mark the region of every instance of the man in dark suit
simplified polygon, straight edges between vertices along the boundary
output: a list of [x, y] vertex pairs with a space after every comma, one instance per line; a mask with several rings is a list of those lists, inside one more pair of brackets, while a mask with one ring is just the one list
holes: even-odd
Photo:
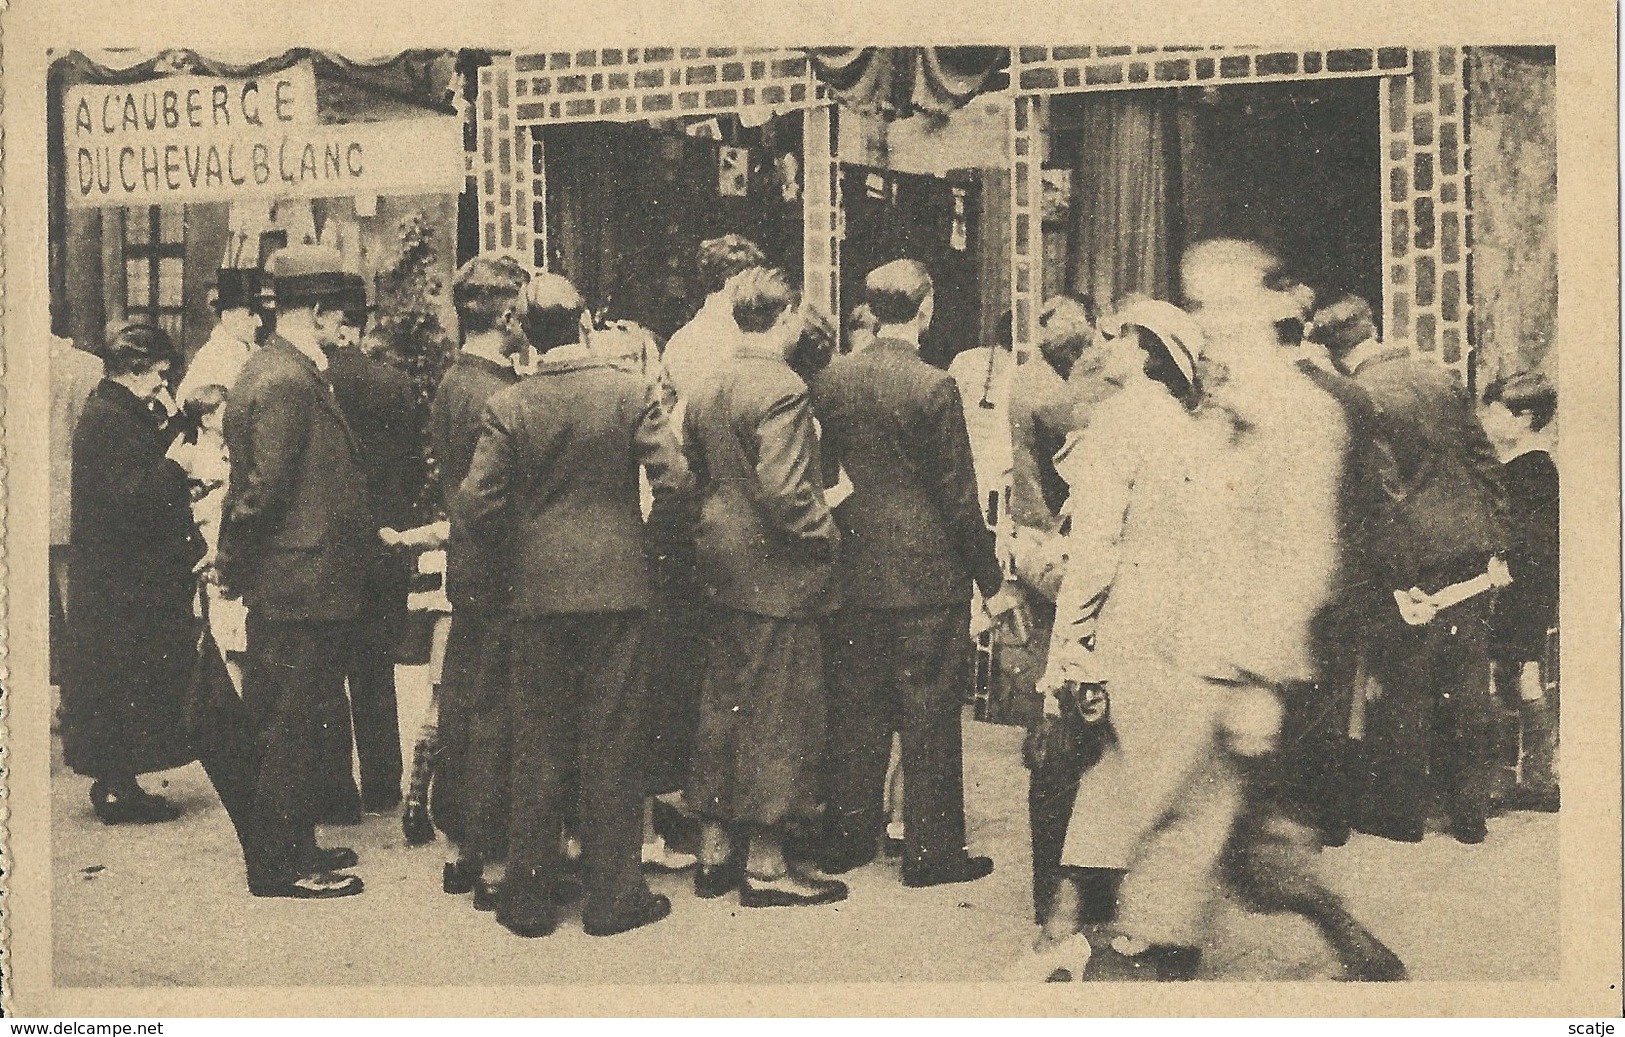
[[353, 850], [318, 848], [314, 831], [349, 758], [345, 672], [367, 588], [367, 562], [376, 539], [357, 442], [327, 379], [328, 353], [338, 346], [344, 310], [365, 304], [362, 279], [346, 272], [336, 250], [299, 245], [276, 253], [271, 264], [278, 315], [278, 333], [249, 358], [227, 405], [225, 433], [232, 464], [220, 535], [219, 570], [223, 583], [243, 594], [249, 610], [248, 655], [243, 696], [258, 733], [253, 801], [265, 847], [249, 883], [256, 895], [314, 898], [360, 893], [361, 879], [335, 871], [357, 863]]
[[[346, 670], [361, 786], [358, 799], [353, 781], [345, 780], [339, 791], [346, 801], [338, 805], [342, 820], [358, 820], [358, 812], [385, 813], [401, 801], [402, 762], [394, 664], [395, 649], [405, 621], [411, 574], [407, 557], [376, 542], [368, 560], [368, 579], [360, 626]], [[328, 373], [335, 395], [357, 439], [374, 528], [408, 529], [417, 524], [413, 512], [425, 475], [412, 381], [403, 371], [365, 352], [362, 343], [368, 317], [365, 308], [346, 312], [341, 330], [341, 347], [331, 353]]]
[[814, 409], [824, 426], [825, 446], [847, 467], [854, 493], [836, 512], [844, 546], [838, 568], [845, 606], [832, 622], [829, 656], [830, 688], [828, 842], [819, 867], [836, 875], [872, 861], [883, 821], [882, 786], [888, 760], [890, 716], [900, 716], [904, 771], [909, 781], [905, 805], [904, 884], [917, 887], [978, 879], [992, 872], [992, 860], [966, 854], [960, 724], [969, 660], [968, 619], [974, 581], [995, 613], [1015, 607], [1015, 590], [1007, 586], [981, 509], [960, 394], [951, 376], [918, 359], [918, 342], [933, 313], [932, 281], [921, 263], [900, 260], [878, 268], [867, 278], [867, 301], [882, 325], [876, 342], [861, 353], [836, 359], [813, 383]]
[[513, 258], [480, 256], [459, 268], [452, 289], [465, 344], [437, 389], [430, 420], [430, 440], [440, 468], [440, 488], [451, 525], [447, 544], [446, 591], [453, 609], [441, 680], [439, 726], [441, 745], [434, 804], [434, 820], [457, 848], [444, 869], [443, 888], [454, 895], [476, 889], [480, 907], [490, 906], [502, 879], [507, 840], [511, 742], [509, 729], [506, 622], [502, 607], [505, 591], [502, 575], [461, 521], [454, 496], [469, 472], [488, 402], [496, 394], [519, 381], [511, 359], [527, 347], [519, 319], [520, 293], [530, 276]]
[[[1315, 314], [1312, 337], [1375, 403], [1380, 434], [1393, 451], [1396, 475], [1385, 544], [1392, 591], [1418, 588], [1429, 594], [1484, 573], [1490, 558], [1505, 550], [1507, 502], [1498, 460], [1466, 394], [1445, 368], [1377, 339], [1369, 303], [1346, 295]], [[1461, 842], [1476, 843], [1485, 838], [1490, 750], [1494, 720], [1488, 649], [1489, 594], [1481, 594], [1442, 611], [1424, 625], [1408, 625], [1394, 603], [1383, 609], [1369, 664], [1382, 692], [1367, 709], [1365, 733], [1371, 780], [1359, 829], [1402, 841], [1420, 841], [1426, 821], [1430, 774], [1445, 794], [1453, 833]]]
[[[578, 783], [586, 894], [582, 923], [590, 935], [611, 935], [656, 922], [671, 911], [668, 899], [650, 892], [640, 872], [643, 717], [646, 693], [644, 615], [651, 603], [649, 542], [671, 550], [692, 534], [693, 482], [654, 387], [583, 344], [584, 302], [569, 281], [556, 275], [539, 275], [524, 289], [522, 321], [529, 343], [542, 354], [533, 376], [490, 397], [470, 471], [458, 494], [453, 516], [492, 557], [502, 557], [510, 640], [510, 713], [513, 747], [508, 867], [495, 903], [499, 922], [520, 936], [544, 936], [556, 927], [564, 803], [572, 771]], [[654, 496], [646, 531], [639, 500], [639, 465], [646, 471]]]

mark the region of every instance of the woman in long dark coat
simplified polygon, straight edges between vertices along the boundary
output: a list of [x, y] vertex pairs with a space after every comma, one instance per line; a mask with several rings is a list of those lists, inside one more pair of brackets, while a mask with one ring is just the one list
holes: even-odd
[[163, 388], [173, 356], [172, 344], [160, 329], [132, 324], [117, 331], [105, 356], [106, 376], [94, 391], [73, 436], [72, 537], [80, 552], [69, 591], [77, 605], [70, 621], [72, 656], [63, 694], [63, 743], [67, 766], [94, 780], [89, 794], [97, 816], [106, 824], [171, 820], [181, 813], [173, 804], [142, 789], [136, 776], [183, 765], [194, 758], [184, 736], [185, 699], [195, 657], [194, 569], [206, 550], [191, 518], [187, 478], [179, 465], [165, 456], [167, 443], [148, 405]]

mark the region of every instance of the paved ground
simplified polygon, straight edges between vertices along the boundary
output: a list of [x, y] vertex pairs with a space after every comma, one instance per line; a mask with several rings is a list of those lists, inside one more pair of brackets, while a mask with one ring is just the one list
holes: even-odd
[[[482, 985], [559, 983], [973, 981], [996, 980], [1031, 937], [1024, 773], [1019, 762], [1019, 731], [968, 722], [965, 771], [972, 847], [998, 861], [996, 874], [976, 884], [915, 891], [901, 888], [895, 863], [878, 863], [851, 875], [852, 896], [843, 904], [817, 909], [743, 910], [730, 898], [700, 902], [688, 890], [686, 876], [658, 877], [651, 884], [674, 900], [673, 916], [657, 926], [608, 940], [588, 938], [571, 922], [547, 940], [520, 940], [438, 888], [442, 843], [407, 849], [396, 817], [370, 817], [357, 828], [326, 831], [324, 842], [356, 846], [369, 890], [359, 898], [323, 903], [259, 900], [245, 894], [232, 831], [199, 766], [155, 776], [149, 783], [187, 807], [181, 821], [147, 828], [104, 828], [90, 815], [85, 780], [58, 768], [52, 785], [56, 983], [73, 986], [441, 985], [477, 981]], [[1491, 821], [1488, 842], [1472, 848], [1432, 833], [1421, 845], [1400, 845], [1362, 836], [1323, 856], [1324, 873], [1364, 921], [1404, 959], [1417, 980], [1533, 980], [1555, 976], [1559, 961], [1557, 817], [1518, 814]], [[1203, 971], [1222, 979], [1315, 979], [1335, 976], [1335, 966], [1323, 943], [1301, 919], [1253, 915], [1227, 903]], [[410, 730], [425, 698], [420, 671], [402, 670], [402, 713]]]

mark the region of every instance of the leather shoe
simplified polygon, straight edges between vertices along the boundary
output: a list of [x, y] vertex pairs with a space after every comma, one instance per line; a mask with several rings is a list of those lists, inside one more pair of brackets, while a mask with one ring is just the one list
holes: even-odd
[[909, 862], [904, 862], [902, 880], [904, 885], [911, 888], [918, 888], [975, 881], [988, 876], [995, 868], [990, 857], [980, 856], [976, 857], [964, 856], [952, 861], [930, 867], [911, 866]]
[[589, 936], [602, 937], [613, 936], [655, 923], [667, 917], [671, 912], [671, 902], [665, 895], [651, 893], [638, 909], [620, 917], [601, 922], [593, 919], [583, 918], [583, 929]]
[[347, 847], [317, 847], [313, 852], [312, 857], [315, 872], [335, 872], [355, 867], [359, 864], [359, 857], [354, 849]]
[[1401, 821], [1385, 818], [1367, 818], [1356, 824], [1355, 829], [1364, 833], [1398, 842], [1419, 843], [1423, 840], [1423, 826], [1418, 823]]
[[443, 892], [452, 895], [460, 895], [469, 893], [480, 876], [480, 865], [473, 861], [459, 860], [445, 863], [443, 867]]
[[485, 912], [495, 911], [500, 895], [501, 884], [497, 882], [491, 882], [481, 877], [475, 880], [472, 887], [472, 903], [475, 910]]
[[1199, 948], [1169, 945], [1156, 945], [1133, 955], [1123, 953], [1108, 942], [1103, 941], [1095, 947], [1079, 979], [1086, 981], [1129, 982], [1158, 981], [1162, 982], [1194, 980], [1200, 961]]
[[1502, 803], [1505, 810], [1549, 813], [1560, 813], [1560, 790], [1556, 787], [1535, 787], [1521, 786], [1514, 789], [1503, 798]]
[[407, 846], [425, 845], [435, 840], [436, 834], [426, 804], [419, 801], [414, 801], [407, 804], [402, 813], [402, 827], [404, 840]]
[[1471, 817], [1469, 818], [1452, 820], [1450, 827], [1451, 834], [1460, 843], [1471, 845], [1483, 844], [1487, 836], [1487, 831], [1485, 820], [1481, 817]]
[[557, 912], [547, 886], [541, 875], [533, 869], [529, 874], [510, 876], [498, 887], [495, 913], [497, 922], [516, 935], [526, 938], [538, 938], [550, 935], [557, 928]]
[[706, 865], [702, 863], [696, 867], [694, 881], [694, 891], [696, 896], [702, 899], [712, 899], [720, 897], [738, 888], [744, 879], [744, 863], [743, 856], [737, 852], [721, 865]]
[[351, 896], [364, 892], [364, 884], [358, 876], [326, 871], [296, 877], [288, 880], [250, 886], [250, 893], [257, 897], [303, 899], [327, 899]]
[[116, 795], [99, 781], [92, 785], [90, 796], [94, 812], [104, 825], [161, 823], [178, 819], [182, 814], [182, 810], [166, 799], [137, 788], [135, 793]]
[[821, 872], [831, 875], [839, 875], [870, 864], [876, 859], [877, 849], [874, 840], [839, 840], [832, 843], [819, 858], [818, 867]]
[[746, 873], [740, 891], [739, 902], [742, 907], [753, 908], [810, 906], [840, 902], [848, 897], [848, 886], [843, 882], [798, 875], [788, 870], [784, 875], [766, 880]]

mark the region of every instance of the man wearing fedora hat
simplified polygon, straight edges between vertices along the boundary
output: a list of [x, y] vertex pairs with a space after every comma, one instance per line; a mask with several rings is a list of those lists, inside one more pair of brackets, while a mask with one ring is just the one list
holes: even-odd
[[328, 353], [339, 345], [346, 313], [366, 304], [362, 279], [345, 271], [340, 253], [320, 246], [294, 246], [274, 254], [268, 264], [277, 310], [277, 333], [247, 360], [228, 400], [225, 431], [232, 466], [218, 552], [222, 582], [243, 594], [250, 612], [244, 698], [257, 730], [253, 800], [260, 852], [249, 862], [250, 890], [260, 896], [323, 898], [359, 894], [362, 881], [338, 870], [358, 863], [352, 849], [317, 847], [314, 830], [349, 758], [345, 672], [350, 646], [357, 637], [373, 543], [376, 538], [357, 439], [339, 406], [328, 377]]

